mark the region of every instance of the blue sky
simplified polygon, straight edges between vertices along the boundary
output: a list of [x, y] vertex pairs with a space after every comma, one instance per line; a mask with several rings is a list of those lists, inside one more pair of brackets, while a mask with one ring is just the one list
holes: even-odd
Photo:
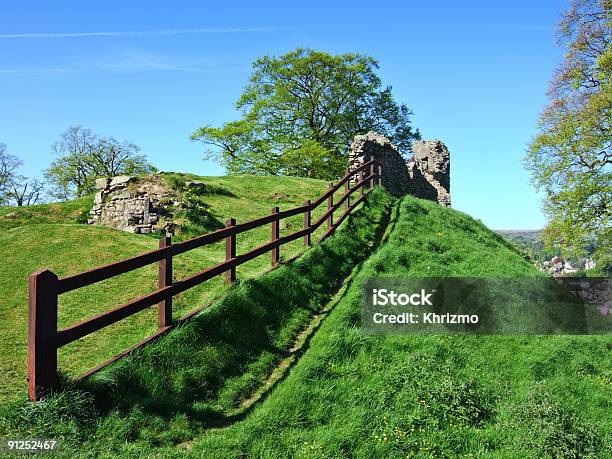
[[453, 206], [481, 220], [494, 229], [530, 229], [544, 226], [540, 195], [536, 194], [520, 162], [546, 100], [545, 94], [551, 75], [564, 53], [555, 45], [554, 29], [568, 2], [551, 0], [500, 2], [483, 1], [271, 2], [201, 2], [73, 1], [39, 2], [3, 1], [0, 7], [0, 141], [25, 162], [21, 173], [38, 176], [53, 158], [50, 146], [69, 125], [82, 124], [98, 133], [137, 143], [159, 169], [214, 175], [224, 174], [220, 165], [202, 160], [203, 145], [189, 141], [189, 134], [202, 124], [218, 125], [238, 116], [233, 106], [249, 76], [251, 62], [258, 56], [284, 53], [300, 46], [336, 53], [360, 52], [377, 58], [384, 83], [392, 85], [396, 99], [406, 103], [414, 110], [413, 124], [421, 130], [424, 139], [440, 138], [450, 147], [452, 168], [451, 183]]

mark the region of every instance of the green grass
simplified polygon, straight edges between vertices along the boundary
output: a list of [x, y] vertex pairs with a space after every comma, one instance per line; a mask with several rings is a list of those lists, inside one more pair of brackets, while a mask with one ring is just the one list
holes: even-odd
[[[38, 268], [45, 267], [63, 277], [157, 248], [155, 237], [130, 234], [115, 230], [81, 224], [92, 204], [92, 197], [61, 203], [23, 207], [0, 207], [0, 259], [9, 261], [0, 264], [0, 311], [3, 319], [0, 323], [0, 372], [3, 376], [0, 388], [0, 403], [17, 398], [25, 389], [27, 349], [27, 276]], [[165, 176], [206, 182], [210, 190], [202, 198], [209, 206], [215, 220], [221, 223], [234, 216], [238, 223], [268, 215], [273, 206], [280, 206], [281, 210], [304, 204], [304, 200], [317, 198], [326, 188], [326, 183], [318, 180], [287, 177], [205, 177], [172, 173]], [[156, 330], [156, 309], [151, 308], [62, 348], [59, 355], [59, 366], [67, 375], [75, 376], [115, 355]], [[124, 275], [60, 296], [59, 321], [61, 328], [155, 290], [157, 279], [157, 265], [152, 265]], [[175, 257], [175, 279], [179, 279], [222, 261], [225, 255], [225, 243], [217, 243]], [[226, 289], [220, 276], [180, 295], [175, 299], [174, 316], [178, 317], [223, 295]], [[237, 252], [242, 253], [268, 241], [270, 237], [270, 228], [266, 226], [237, 235]], [[249, 278], [270, 268], [270, 257], [264, 255], [237, 268], [238, 278]], [[303, 242], [299, 240], [281, 247], [281, 261], [303, 252]], [[301, 215], [281, 222], [281, 236], [302, 229]], [[215, 228], [191, 225], [192, 234], [183, 234], [176, 239], [183, 239]], [[320, 236], [324, 230], [322, 226], [314, 236]], [[321, 215], [324, 211], [323, 206], [314, 215]]]
[[[388, 241], [364, 265], [354, 282], [311, 342], [309, 349], [288, 377], [251, 416], [227, 429], [210, 431], [184, 446], [160, 452], [169, 457], [187, 455], [201, 458], [213, 453], [218, 457], [381, 457], [610, 457], [610, 430], [611, 370], [609, 356], [612, 342], [609, 337], [445, 336], [369, 336], [360, 328], [361, 286], [366, 277], [379, 276], [538, 276], [537, 272], [502, 239], [463, 214], [408, 197], [402, 200]], [[433, 243], [442, 250], [430, 250]]]
[[82, 198], [60, 203], [44, 204], [21, 207], [5, 206], [0, 206], [0, 229], [5, 230], [32, 224], [67, 223], [85, 223], [87, 220], [87, 215], [93, 204], [93, 196], [88, 196]]
[[[337, 283], [335, 266], [347, 256], [359, 255], [342, 266], [343, 274], [363, 255], [352, 246], [355, 235], [362, 243], [371, 239], [362, 223], [385, 206], [386, 197], [379, 190], [346, 232], [307, 254], [317, 261], [312, 272], [299, 262], [246, 283], [232, 290], [221, 305], [191, 324], [214, 337], [206, 340], [189, 326], [172, 333], [166, 339], [112, 368], [87, 387], [75, 386], [39, 404], [16, 403], [0, 412], [0, 436], [59, 437], [64, 443], [64, 457], [341, 457], [373, 458], [433, 457], [558, 458], [611, 457], [612, 342], [608, 336], [370, 336], [361, 327], [362, 283], [369, 277], [463, 276], [468, 277], [535, 277], [541, 275], [502, 238], [464, 214], [407, 196], [396, 205], [386, 239], [355, 273], [295, 365], [256, 407], [224, 428], [204, 428], [224, 418], [224, 414], [259, 383], [279, 356], [274, 349], [288, 345], [304, 308], [318, 308], [330, 297], [319, 293]], [[305, 289], [315, 299], [306, 306], [295, 304]], [[330, 267], [325, 261], [330, 255], [337, 261]]]
[[[99, 439], [113, 435], [119, 443], [145, 435], [150, 437], [154, 443], [172, 443], [182, 439], [190, 439], [193, 433], [207, 426], [229, 421], [228, 417], [239, 408], [242, 402], [262, 385], [276, 364], [286, 355], [300, 332], [338, 289], [346, 276], [371, 253], [372, 247], [379, 241], [388, 221], [391, 200], [380, 188], [369, 196], [365, 204], [353, 214], [333, 237], [309, 250], [292, 264], [285, 265], [256, 279], [247, 280], [235, 285], [220, 302], [159, 340], [105, 369], [87, 381], [75, 384], [68, 381], [62, 391], [46, 401], [35, 404], [20, 401], [4, 407], [0, 415], [0, 435], [32, 434], [55, 435], [74, 445], [92, 435]], [[132, 419], [135, 423], [121, 426], [121, 433], [114, 432], [118, 419]]]

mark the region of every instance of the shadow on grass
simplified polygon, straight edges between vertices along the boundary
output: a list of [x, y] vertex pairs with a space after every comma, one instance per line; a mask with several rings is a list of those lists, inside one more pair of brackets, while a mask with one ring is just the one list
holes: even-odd
[[[268, 398], [271, 393], [281, 382], [285, 380], [290, 373], [292, 368], [300, 361], [300, 357], [307, 352], [310, 347], [313, 338], [326, 319], [333, 310], [334, 306], [344, 299], [346, 295], [350, 290], [355, 279], [354, 275], [359, 272], [365, 261], [365, 259], [354, 266], [352, 273], [347, 282], [343, 282], [338, 285], [337, 293], [341, 290], [341, 294], [335, 297], [329, 306], [319, 311], [314, 310], [315, 314], [312, 318], [311, 326], [306, 331], [306, 335], [303, 341], [295, 350], [283, 353], [285, 358], [292, 357], [287, 366], [283, 367], [281, 375], [268, 386], [261, 393], [257, 394], [256, 400], [243, 409], [239, 409], [236, 413], [231, 415], [221, 416], [213, 422], [209, 422], [209, 427], [227, 427], [236, 422], [243, 420]], [[387, 213], [383, 222], [373, 220], [369, 219], [370, 223], [377, 228], [377, 234], [373, 241], [372, 249], [375, 250], [380, 246], [388, 239], [388, 235], [393, 229], [398, 220], [399, 205], [396, 205], [392, 213]]]

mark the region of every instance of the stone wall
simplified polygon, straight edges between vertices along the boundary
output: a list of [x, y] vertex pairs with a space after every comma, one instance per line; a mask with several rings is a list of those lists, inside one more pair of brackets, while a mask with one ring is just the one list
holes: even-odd
[[450, 154], [444, 143], [439, 140], [433, 140], [429, 141], [416, 141], [412, 143], [413, 157], [407, 163], [408, 174], [410, 178], [408, 190], [408, 193], [415, 196], [435, 201], [442, 205], [449, 207], [451, 206], [450, 186]]
[[104, 178], [96, 180], [96, 187], [99, 191], [95, 194], [94, 205], [90, 213], [89, 224], [97, 224], [134, 233], [148, 234], [154, 232], [173, 232], [173, 223], [167, 219], [167, 205], [175, 206], [179, 204], [178, 196], [168, 187], [160, 176], [155, 175], [140, 183], [136, 177], [126, 176], [119, 176], [111, 178]]
[[382, 184], [391, 194], [398, 196], [409, 194], [421, 198], [435, 201], [442, 205], [450, 207], [451, 202], [450, 193], [450, 154], [445, 145], [440, 140], [426, 141], [414, 141], [412, 147], [414, 156], [407, 163], [400, 153], [398, 148], [385, 137], [372, 131], [364, 135], [355, 136], [350, 148], [349, 157], [350, 167], [355, 168], [373, 158], [380, 162], [382, 169]]
[[400, 154], [396, 146], [391, 143], [389, 139], [372, 131], [364, 135], [356, 135], [350, 147], [349, 158], [350, 168], [356, 168], [372, 159], [376, 159], [382, 165], [382, 185], [393, 195], [400, 196], [407, 193], [409, 186], [409, 180], [406, 170], [406, 163]]

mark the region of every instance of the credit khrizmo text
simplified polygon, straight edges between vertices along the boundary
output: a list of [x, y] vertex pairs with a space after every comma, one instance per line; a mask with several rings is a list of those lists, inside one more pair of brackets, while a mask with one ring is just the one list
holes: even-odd
[[[451, 313], [440, 314], [433, 312], [422, 312], [418, 313], [406, 312], [391, 314], [379, 312], [373, 312], [372, 321], [377, 324], [387, 323], [392, 324], [476, 324], [480, 320], [477, 314], [449, 314]], [[385, 289], [372, 289], [372, 306], [433, 306], [431, 298], [434, 294], [436, 290], [427, 291], [423, 288], [417, 293], [398, 293]]]

